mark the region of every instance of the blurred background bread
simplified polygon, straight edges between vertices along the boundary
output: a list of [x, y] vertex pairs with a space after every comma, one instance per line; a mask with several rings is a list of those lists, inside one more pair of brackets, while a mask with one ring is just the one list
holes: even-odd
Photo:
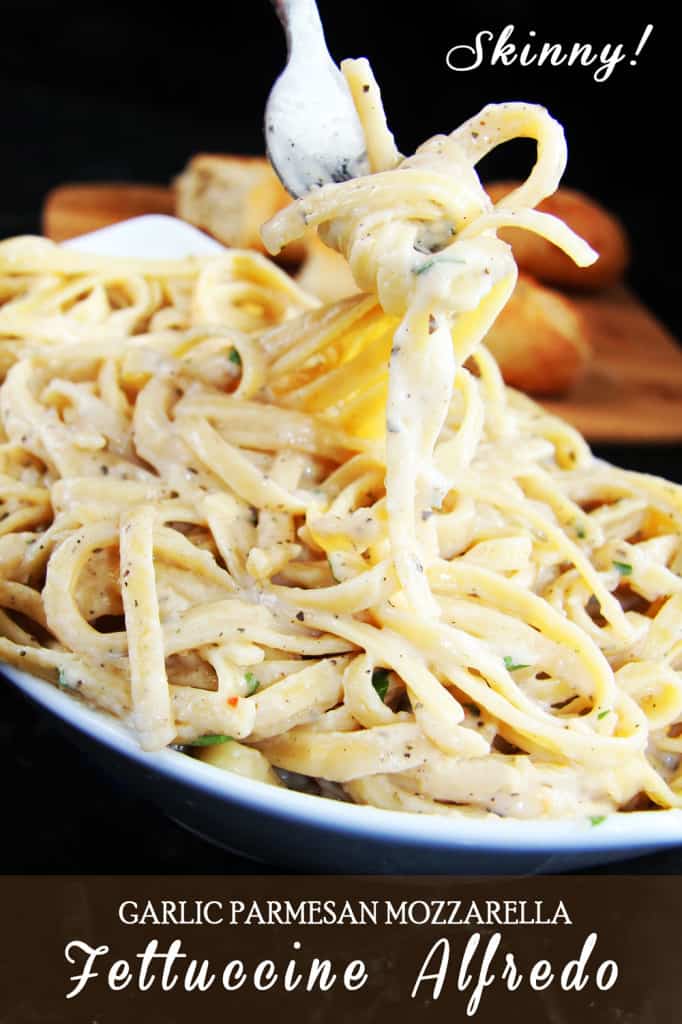
[[[591, 267], [579, 268], [558, 248], [539, 236], [518, 228], [504, 228], [497, 233], [511, 244], [519, 268], [543, 282], [563, 288], [595, 291], [609, 287], [621, 280], [629, 260], [629, 244], [625, 230], [618, 220], [594, 200], [580, 192], [560, 186], [557, 192], [538, 205], [538, 210], [557, 216], [589, 243], [599, 254], [599, 258]], [[521, 183], [516, 181], [501, 181], [484, 186], [495, 204]]]
[[[176, 215], [208, 233], [227, 246], [265, 251], [260, 236], [260, 226], [291, 200], [265, 157], [209, 154], [198, 154], [192, 158], [174, 183]], [[305, 255], [302, 243], [292, 243], [283, 253], [283, 262], [300, 262]]]
[[303, 289], [319, 298], [324, 303], [330, 303], [359, 292], [347, 262], [337, 251], [330, 248], [318, 237], [316, 230], [306, 235], [306, 253], [304, 261], [296, 277], [298, 283]]
[[577, 305], [568, 297], [539, 283], [526, 274], [520, 274], [513, 294], [486, 336], [486, 345], [496, 357], [505, 381], [512, 386], [535, 395], [556, 395], [568, 391], [581, 377], [589, 361], [591, 353], [587, 324]]

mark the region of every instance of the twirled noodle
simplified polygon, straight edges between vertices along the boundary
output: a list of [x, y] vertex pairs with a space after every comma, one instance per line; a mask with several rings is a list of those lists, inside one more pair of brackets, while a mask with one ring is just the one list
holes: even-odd
[[[563, 132], [544, 109], [519, 103], [488, 107], [450, 135], [433, 138], [406, 160], [397, 153], [368, 64], [362, 60], [343, 65], [366, 132], [372, 175], [320, 188], [277, 215], [263, 230], [272, 251], [314, 224], [347, 257], [363, 294], [322, 309], [267, 260], [245, 251], [182, 261], [111, 260], [63, 250], [44, 240], [21, 238], [0, 244], [0, 415], [0, 655], [126, 720], [146, 747], [200, 744], [206, 761], [273, 785], [303, 785], [386, 808], [447, 815], [600, 816], [619, 809], [682, 806], [682, 490], [670, 483], [600, 463], [576, 431], [504, 385], [483, 339], [514, 286], [517, 268], [495, 229], [509, 223], [543, 234], [583, 265], [595, 256], [566, 226], [532, 208], [556, 188], [566, 159]], [[481, 186], [474, 166], [491, 148], [518, 135], [536, 139], [537, 161], [525, 184], [494, 207]]]

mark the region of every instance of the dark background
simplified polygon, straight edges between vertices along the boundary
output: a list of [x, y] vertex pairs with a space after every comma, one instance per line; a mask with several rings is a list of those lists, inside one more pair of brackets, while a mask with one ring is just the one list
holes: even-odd
[[[678, 136], [677, 34], [672, 5], [660, 2], [630, 7], [614, 3], [488, 2], [477, 6], [431, 0], [402, 4], [382, 0], [318, 0], [333, 57], [369, 56], [382, 88], [388, 116], [400, 149], [407, 154], [432, 133], [448, 131], [490, 101], [522, 99], [541, 102], [565, 124], [570, 158], [564, 181], [597, 197], [625, 222], [634, 246], [629, 284], [677, 336], [681, 336], [679, 231], [681, 222], [676, 152], [671, 151]], [[208, 5], [57, 4], [4, 2], [0, 24], [0, 237], [40, 231], [40, 209], [47, 191], [64, 181], [112, 181], [169, 182], [195, 151], [262, 152], [261, 119], [267, 93], [284, 60], [283, 37], [267, 0], [223, 4], [219, 15]], [[0, 680], [0, 776], [4, 803], [0, 872], [147, 872], [251, 870], [248, 864], [190, 837], [157, 812], [103, 778], [54, 729], [52, 723]], [[605, 83], [594, 82], [594, 68], [482, 67], [464, 74], [448, 70], [444, 56], [455, 43], [472, 43], [477, 32], [488, 28], [496, 34], [512, 22], [517, 45], [533, 42], [623, 44], [627, 55]], [[625, 465], [682, 480], [679, 447], [606, 448], [598, 452]], [[525, 174], [534, 155], [529, 143], [514, 143], [485, 160], [483, 178]], [[628, 865], [629, 870], [681, 871], [682, 855], [669, 853]], [[655, 27], [635, 66], [629, 63], [648, 21]]]

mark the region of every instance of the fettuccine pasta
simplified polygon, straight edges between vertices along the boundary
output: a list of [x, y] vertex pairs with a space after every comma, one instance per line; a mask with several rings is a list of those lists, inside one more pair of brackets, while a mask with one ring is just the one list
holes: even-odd
[[[495, 233], [508, 224], [538, 232], [586, 266], [596, 255], [562, 223], [533, 209], [557, 187], [567, 157], [562, 129], [543, 108], [518, 103], [489, 106], [450, 135], [433, 138], [407, 159], [397, 153], [368, 64], [359, 60], [343, 66], [365, 130], [372, 173], [365, 178], [321, 187], [277, 215], [262, 231], [272, 252], [313, 226], [347, 258], [362, 294], [322, 308], [269, 261], [246, 251], [181, 261], [113, 260], [66, 251], [42, 239], [20, 238], [0, 244], [0, 501], [0, 658], [39, 675], [128, 723], [148, 751], [174, 743], [219, 766], [275, 786], [292, 785], [388, 809], [456, 816], [593, 817], [620, 810], [682, 806], [682, 488], [598, 461], [576, 431], [503, 383], [484, 336], [515, 286], [516, 270], [510, 249]], [[519, 135], [537, 141], [537, 161], [524, 185], [493, 207], [476, 174], [476, 163], [493, 147]]]

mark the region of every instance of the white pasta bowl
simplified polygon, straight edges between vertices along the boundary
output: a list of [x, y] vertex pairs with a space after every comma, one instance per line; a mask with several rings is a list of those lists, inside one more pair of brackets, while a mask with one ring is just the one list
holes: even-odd
[[[175, 820], [215, 843], [251, 858], [298, 870], [356, 873], [493, 874], [566, 871], [612, 862], [682, 844], [682, 811], [641, 812], [611, 815], [595, 826], [589, 820], [525, 821], [506, 819], [461, 819], [378, 810], [274, 787], [215, 768], [170, 748], [153, 754], [143, 752], [134, 737], [120, 722], [85, 705], [50, 684], [5, 665], [2, 672], [31, 699], [58, 718], [74, 740], [110, 774], [130, 785], [136, 796], [150, 799]], [[178, 258], [221, 250], [219, 244], [181, 221], [162, 216], [140, 217], [65, 244], [85, 251], [116, 256]]]

